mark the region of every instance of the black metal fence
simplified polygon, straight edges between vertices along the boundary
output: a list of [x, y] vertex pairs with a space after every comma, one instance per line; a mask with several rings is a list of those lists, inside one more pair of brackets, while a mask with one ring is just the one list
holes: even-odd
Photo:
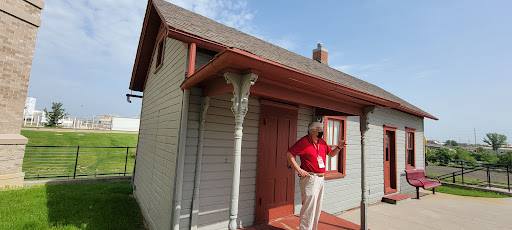
[[484, 163], [480, 162], [454, 161], [437, 161], [430, 161], [426, 169], [427, 176], [435, 176], [442, 180], [454, 183], [483, 186], [491, 188], [499, 188], [508, 189], [509, 193], [511, 191], [510, 182], [510, 168], [508, 165]]
[[25, 179], [56, 178], [71, 179], [89, 177], [114, 176], [124, 176], [133, 174], [133, 170], [136, 151], [136, 147], [107, 147], [85, 146], [32, 146], [28, 145], [25, 150], [25, 154], [23, 164], [23, 172], [25, 172]]

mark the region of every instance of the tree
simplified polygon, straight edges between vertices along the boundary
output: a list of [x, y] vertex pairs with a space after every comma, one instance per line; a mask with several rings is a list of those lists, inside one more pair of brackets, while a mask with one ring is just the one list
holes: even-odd
[[445, 142], [445, 146], [458, 146], [459, 144], [454, 140], [448, 140]]
[[51, 126], [53, 127], [57, 125], [58, 121], [66, 116], [65, 109], [62, 108], [63, 104], [59, 102], [58, 103], [52, 102], [52, 111], [50, 112], [49, 113], [45, 107], [44, 112], [45, 112], [47, 121], [46, 126]]
[[504, 145], [505, 145], [509, 144], [506, 142], [507, 138], [505, 135], [494, 133], [488, 133], [486, 134], [487, 138], [486, 139], [485, 137], [483, 141], [488, 144], [491, 145], [492, 149], [496, 152], [498, 149], [499, 148]]
[[457, 146], [455, 154], [453, 154], [453, 159], [456, 160], [460, 160], [468, 162], [474, 162], [476, 161], [474, 157], [471, 156], [471, 153]]
[[505, 152], [507, 153], [500, 154], [499, 157], [499, 163], [502, 164], [510, 166], [512, 166], [512, 152]]

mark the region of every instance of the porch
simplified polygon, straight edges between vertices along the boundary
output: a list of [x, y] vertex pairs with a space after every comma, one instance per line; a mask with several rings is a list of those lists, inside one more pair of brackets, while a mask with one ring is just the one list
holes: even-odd
[[[242, 230], [294, 230], [299, 229], [299, 215], [292, 215], [287, 217], [286, 217], [275, 220], [267, 224], [263, 224], [255, 225], [239, 229]], [[351, 222], [345, 220], [324, 212], [322, 212], [319, 222], [319, 230], [325, 229], [338, 230], [336, 229], [345, 230], [359, 230], [360, 226]]]

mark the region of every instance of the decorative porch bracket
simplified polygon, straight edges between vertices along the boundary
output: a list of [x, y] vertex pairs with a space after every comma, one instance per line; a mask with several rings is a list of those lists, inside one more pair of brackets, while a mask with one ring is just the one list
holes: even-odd
[[235, 117], [234, 147], [233, 156], [233, 177], [230, 201], [230, 217], [228, 226], [229, 230], [237, 230], [237, 225], [236, 221], [238, 212], [239, 192], [240, 179], [241, 159], [241, 154], [243, 130], [243, 124], [244, 118], [248, 110], [248, 102], [250, 91], [250, 87], [256, 82], [258, 75], [251, 73], [242, 76], [230, 72], [223, 74], [228, 84], [233, 84], [233, 97], [232, 99], [233, 105], [231, 109]]
[[366, 168], [365, 164], [366, 160], [366, 148], [367, 140], [366, 134], [369, 129], [369, 116], [375, 111], [375, 107], [368, 107], [364, 109], [363, 114], [360, 118], [361, 145], [361, 191], [360, 224], [360, 230], [368, 230], [367, 214], [368, 202], [368, 194], [366, 180]]

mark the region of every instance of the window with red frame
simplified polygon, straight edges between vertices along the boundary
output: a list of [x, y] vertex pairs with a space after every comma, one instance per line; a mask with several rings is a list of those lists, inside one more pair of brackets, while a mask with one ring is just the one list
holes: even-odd
[[162, 64], [163, 63], [164, 49], [164, 45], [165, 37], [164, 37], [158, 42], [157, 51], [157, 57], [156, 61], [155, 72], [157, 71]]
[[[346, 117], [335, 117], [325, 116], [324, 119], [324, 139], [329, 147], [334, 150], [338, 145], [340, 140], [346, 140]], [[338, 176], [344, 176], [346, 172], [345, 173], [346, 151], [344, 147], [340, 152], [340, 153], [333, 157], [326, 156], [326, 174], [338, 174]]]
[[410, 128], [407, 128], [406, 133], [406, 167], [409, 168], [415, 168], [415, 130]]

